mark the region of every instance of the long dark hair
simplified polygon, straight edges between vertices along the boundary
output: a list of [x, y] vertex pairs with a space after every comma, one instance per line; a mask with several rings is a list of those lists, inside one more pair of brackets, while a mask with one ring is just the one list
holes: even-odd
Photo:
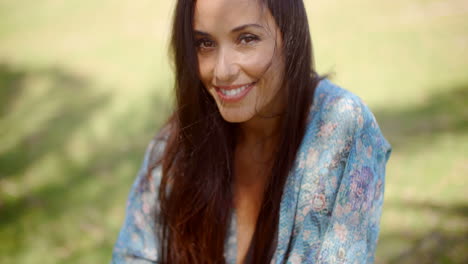
[[[161, 159], [150, 165], [151, 169], [162, 164], [162, 178], [159, 191], [160, 214], [157, 221], [161, 227], [160, 238], [160, 257], [162, 263], [224, 263], [224, 245], [233, 206], [233, 193], [232, 189], [234, 152], [236, 141], [236, 125], [225, 121], [219, 112], [214, 100], [204, 87], [199, 76], [197, 55], [195, 45], [193, 23], [195, 0], [178, 0], [175, 10], [172, 34], [171, 48], [175, 69], [175, 83], [176, 109], [168, 121], [162, 133], [166, 139], [166, 147]], [[281, 32], [283, 41], [282, 51], [285, 59], [285, 77], [282, 86], [286, 95], [286, 108], [282, 116], [277, 151], [275, 157], [246, 262], [255, 263], [269, 263], [276, 249], [279, 215], [279, 208], [283, 190], [288, 174], [292, 167], [305, 130], [308, 110], [312, 103], [315, 87], [322, 78], [314, 71], [312, 48], [306, 12], [302, 0], [264, 0], [259, 2], [268, 8], [275, 20]]]

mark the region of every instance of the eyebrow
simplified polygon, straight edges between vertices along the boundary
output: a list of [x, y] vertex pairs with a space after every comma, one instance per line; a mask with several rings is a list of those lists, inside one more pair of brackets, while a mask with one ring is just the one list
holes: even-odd
[[[249, 27], [262, 28], [264, 27], [258, 24], [246, 24], [244, 25], [238, 26], [231, 30], [231, 33], [233, 33], [244, 30]], [[210, 36], [210, 34], [202, 31], [196, 30], [195, 29], [195, 34], [205, 36]]]
[[236, 32], [241, 31], [249, 27], [263, 28], [264, 27], [258, 24], [244, 24], [246, 25], [239, 26], [231, 30], [232, 33]]

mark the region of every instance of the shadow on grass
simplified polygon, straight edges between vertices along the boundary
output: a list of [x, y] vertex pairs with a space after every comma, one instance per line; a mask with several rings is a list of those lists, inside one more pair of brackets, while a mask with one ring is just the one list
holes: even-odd
[[23, 83], [26, 77], [26, 72], [16, 70], [11, 68], [9, 65], [0, 63], [0, 118], [6, 115], [11, 106], [16, 100], [16, 99], [21, 92], [22, 91]]
[[[45, 210], [49, 209], [44, 202], [45, 196], [49, 196], [51, 200], [62, 200], [66, 194], [54, 198], [52, 194], [47, 191], [51, 185], [35, 190], [35, 186], [23, 186], [25, 174], [33, 170], [36, 163], [51, 154], [65, 153], [64, 148], [68, 140], [77, 129], [88, 121], [98, 110], [106, 105], [110, 98], [106, 96], [93, 94], [89, 83], [84, 79], [58, 68], [36, 69], [26, 69], [3, 63], [0, 66], [0, 103], [2, 107], [0, 111], [1, 137], [2, 147], [0, 151], [0, 204], [0, 227], [1, 241], [0, 252], [5, 251], [11, 253], [22, 249], [19, 247], [31, 234], [26, 233], [27, 228], [20, 224], [23, 216], [38, 208]], [[18, 184], [16, 188], [21, 190], [19, 195], [12, 190], [11, 183]], [[50, 181], [50, 178], [44, 178], [42, 183]], [[63, 178], [71, 177], [64, 173]], [[52, 167], [51, 174], [55, 171]], [[23, 191], [29, 189], [33, 191]], [[6, 185], [7, 180], [10, 184]]]
[[[0, 136], [11, 140], [2, 143], [5, 147], [0, 152], [0, 179], [21, 175], [39, 159], [43, 158], [50, 152], [62, 148], [72, 132], [89, 119], [94, 113], [107, 104], [109, 97], [103, 95], [97, 96], [92, 94], [90, 84], [85, 80], [57, 68], [34, 70], [24, 70], [16, 69], [6, 64], [0, 64], [0, 76], [1, 90], [0, 104], [2, 108], [0, 114], [1, 129]], [[35, 85], [44, 84], [42, 92], [25, 102], [21, 102], [22, 96], [37, 92]]]
[[[375, 115], [383, 132], [395, 151], [402, 152], [412, 149], [418, 149], [423, 148], [442, 135], [451, 137], [454, 141], [468, 133], [468, 82], [452, 87], [441, 87], [440, 93], [430, 96], [424, 103], [403, 109], [375, 111]], [[389, 250], [394, 245], [410, 243], [409, 247], [395, 255], [387, 257], [384, 263], [416, 263], [420, 264], [439, 263], [468, 263], [468, 230], [465, 224], [468, 220], [468, 203], [450, 204], [440, 204], [432, 202], [423, 202], [407, 201], [403, 202], [387, 201], [384, 208], [398, 208], [395, 210], [410, 210], [414, 212], [428, 212], [439, 220], [435, 228], [424, 233], [420, 233], [410, 230], [401, 230], [381, 235], [378, 246]]]
[[[121, 114], [109, 121], [111, 133], [104, 139], [93, 134], [88, 127], [91, 119], [108, 106], [112, 98], [107, 94], [97, 94], [92, 83], [59, 68], [34, 70], [15, 68], [6, 64], [0, 64], [0, 79], [1, 86], [0, 108], [1, 135], [14, 139], [13, 143], [2, 141], [8, 147], [0, 148], [0, 190], [7, 190], [9, 186], [1, 186], [7, 182], [22, 183], [26, 174], [34, 173], [36, 163], [49, 156], [53, 156], [56, 160], [51, 171], [54, 176], [50, 178], [45, 178], [37, 185], [29, 186], [28, 191], [17, 194], [0, 194], [0, 263], [15, 262], [34, 244], [45, 239], [55, 261], [61, 260], [67, 262], [81, 250], [82, 257], [94, 249], [86, 250], [75, 245], [74, 237], [98, 243], [98, 248], [103, 247], [107, 250], [99, 253], [105, 260], [109, 255], [109, 249], [115, 239], [114, 235], [109, 236], [102, 222], [103, 213], [115, 204], [115, 200], [125, 199], [132, 181], [142, 161], [142, 157], [146, 146], [167, 113], [167, 104], [157, 95], [148, 96], [148, 101], [125, 110]], [[88, 131], [89, 135], [86, 139], [87, 152], [85, 160], [78, 160], [71, 155], [68, 142], [77, 131]], [[45, 84], [44, 92], [25, 100], [26, 95], [35, 94], [36, 83]], [[116, 177], [125, 166], [134, 172], [124, 177]], [[66, 225], [68, 221], [72, 226], [59, 230], [54, 230], [56, 224]], [[31, 122], [36, 122], [31, 126], [27, 125]], [[47, 239], [39, 237], [46, 235]]]
[[408, 202], [408, 201], [397, 203], [389, 201], [391, 202], [386, 202], [385, 206], [388, 207], [404, 208], [414, 210], [425, 210], [429, 211], [436, 212], [441, 215], [448, 216], [453, 216], [465, 218], [468, 222], [468, 204], [464, 203], [458, 203], [447, 205], [443, 205], [432, 202], [414, 202], [416, 201]]
[[443, 87], [439, 90], [444, 92], [432, 95], [423, 105], [411, 106], [405, 109], [376, 111], [375, 115], [384, 134], [395, 149], [403, 149], [409, 146], [420, 145], [419, 138], [426, 140], [443, 133], [450, 133], [455, 136], [468, 133], [468, 82], [454, 87]]
[[402, 230], [398, 232], [382, 235], [379, 240], [379, 246], [388, 247], [387, 243], [391, 244], [403, 241], [410, 242], [411, 246], [399, 254], [388, 259], [386, 263], [392, 264], [401, 263], [405, 264], [410, 263], [426, 264], [433, 263], [468, 263], [468, 230], [465, 224], [468, 220], [468, 205], [463, 203], [457, 204], [444, 205], [428, 202], [415, 202], [395, 203], [389, 202], [384, 206], [391, 207], [409, 209], [413, 211], [429, 211], [433, 214], [436, 214], [439, 220], [437, 226], [427, 233], [421, 234], [407, 230]]

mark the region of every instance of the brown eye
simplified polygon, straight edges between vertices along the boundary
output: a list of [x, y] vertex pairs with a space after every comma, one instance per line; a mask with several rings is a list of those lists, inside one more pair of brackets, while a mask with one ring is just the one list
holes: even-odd
[[212, 41], [208, 39], [201, 39], [196, 42], [196, 44], [197, 48], [202, 49], [210, 49], [215, 47], [215, 43]]
[[203, 44], [202, 45], [205, 47], [213, 47], [214, 45], [212, 41], [205, 41], [201, 43]]
[[244, 34], [240, 36], [239, 41], [242, 44], [252, 44], [260, 40], [258, 36], [251, 34]]

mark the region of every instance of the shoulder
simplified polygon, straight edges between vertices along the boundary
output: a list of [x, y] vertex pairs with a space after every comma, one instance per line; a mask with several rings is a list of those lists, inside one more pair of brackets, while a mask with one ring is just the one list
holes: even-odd
[[350, 150], [355, 145], [359, 145], [363, 142], [371, 146], [380, 153], [386, 153], [390, 150], [390, 146], [384, 137], [373, 114], [363, 101], [356, 95], [342, 88], [328, 80], [324, 78], [316, 88], [313, 104], [308, 117], [306, 130], [298, 154], [298, 160], [299, 168], [307, 169], [312, 174], [326, 174], [334, 170], [338, 175], [345, 168]]
[[145, 156], [144, 160], [147, 165], [156, 164], [160, 163], [165, 151], [171, 135], [172, 131], [172, 125], [169, 123], [162, 127], [159, 131], [153, 138], [148, 145], [146, 149]]
[[141, 164], [139, 171], [134, 180], [131, 190], [130, 196], [130, 200], [136, 197], [140, 197], [147, 196], [150, 200], [156, 198], [161, 181], [162, 177], [162, 161], [165, 151], [168, 139], [167, 135], [168, 134], [164, 133], [164, 127], [147, 145], [144, 154], [143, 161]]
[[160, 136], [160, 134], [151, 140], [147, 146], [141, 167], [135, 179], [130, 191], [127, 202], [125, 220], [118, 237], [113, 253], [113, 263], [120, 263], [145, 259], [155, 261], [158, 259], [157, 250], [158, 223], [158, 218], [160, 211], [160, 207], [158, 198], [158, 194], [161, 177], [161, 159], [165, 149], [167, 139]]
[[308, 127], [320, 125], [318, 126], [326, 126], [322, 129], [329, 127], [329, 130], [332, 126], [335, 132], [340, 132], [349, 135], [355, 135], [364, 129], [377, 126], [377, 122], [373, 114], [369, 108], [358, 96], [347, 90], [335, 84], [326, 78], [324, 80], [320, 81], [315, 91], [313, 103], [309, 114]]
[[[294, 197], [300, 189], [298, 207], [302, 210], [298, 217], [304, 217], [312, 211], [319, 222], [324, 225], [331, 214], [338, 193], [340, 189], [347, 191], [352, 186], [349, 182], [350, 175], [357, 175], [356, 171], [366, 173], [367, 169], [361, 168], [382, 168], [389, 156], [390, 146], [383, 136], [375, 118], [371, 111], [359, 97], [325, 79], [316, 87], [314, 101], [310, 113], [305, 135], [299, 150], [295, 170], [291, 177], [291, 186], [295, 187], [289, 189], [290, 197]], [[383, 177], [383, 170], [379, 169], [378, 177]], [[346, 177], [348, 182], [342, 181]]]

